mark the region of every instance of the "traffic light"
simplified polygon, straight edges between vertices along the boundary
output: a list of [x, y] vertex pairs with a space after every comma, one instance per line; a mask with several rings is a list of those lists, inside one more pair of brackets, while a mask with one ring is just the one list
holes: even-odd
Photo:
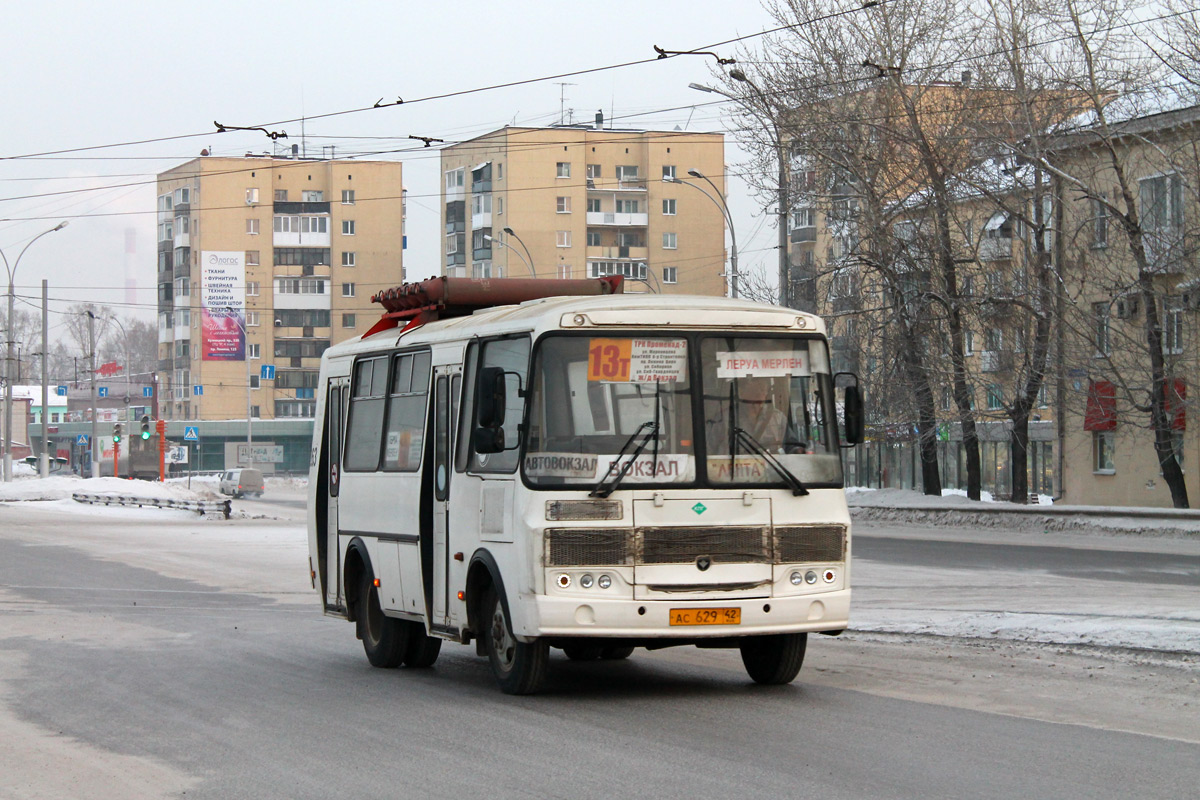
[[120, 423], [116, 423], [118, 424], [114, 424], [113, 431], [113, 439], [114, 443], [120, 443], [122, 436], [122, 427]]
[[151, 427], [151, 419], [150, 415], [146, 414], [141, 417], [141, 423], [140, 434], [142, 440], [149, 440], [152, 434]]

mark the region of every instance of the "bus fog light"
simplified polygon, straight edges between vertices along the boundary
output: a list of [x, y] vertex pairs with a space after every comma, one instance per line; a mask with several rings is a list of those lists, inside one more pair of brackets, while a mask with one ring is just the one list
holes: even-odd
[[586, 574], [580, 577], [579, 583], [581, 587], [585, 589], [589, 589], [592, 587], [594, 580], [592, 574]]
[[612, 578], [608, 575], [601, 575], [598, 579], [597, 584], [600, 589], [607, 589], [611, 587], [612, 583]]
[[804, 580], [804, 576], [800, 572], [796, 571], [791, 573], [790, 578], [790, 582], [794, 585], [798, 585], [802, 584]]
[[823, 578], [825, 583], [830, 583], [834, 582], [836, 578], [836, 574], [834, 570], [830, 569], [823, 572]]
[[815, 584], [818, 579], [817, 573], [812, 570], [808, 570], [805, 575], [805, 581], [809, 584]]
[[557, 583], [560, 588], [565, 589], [570, 587], [571, 583], [571, 576], [567, 574], [560, 574], [557, 579]]

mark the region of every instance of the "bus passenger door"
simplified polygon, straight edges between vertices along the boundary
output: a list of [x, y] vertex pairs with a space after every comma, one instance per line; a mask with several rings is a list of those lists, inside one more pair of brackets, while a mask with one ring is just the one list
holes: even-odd
[[452, 399], [451, 382], [458, 387], [461, 368], [456, 366], [435, 368], [432, 407], [434, 436], [433, 451], [433, 594], [432, 625], [444, 626], [449, 624], [448, 611], [450, 548], [449, 515], [450, 482], [453, 471], [452, 464], [455, 403]]
[[326, 424], [328, 446], [326, 531], [325, 556], [322, 562], [322, 583], [325, 588], [326, 606], [332, 609], [345, 610], [345, 595], [342, 583], [343, 573], [339, 543], [338, 501], [342, 468], [342, 448], [348, 379], [337, 379], [329, 382], [326, 404]]

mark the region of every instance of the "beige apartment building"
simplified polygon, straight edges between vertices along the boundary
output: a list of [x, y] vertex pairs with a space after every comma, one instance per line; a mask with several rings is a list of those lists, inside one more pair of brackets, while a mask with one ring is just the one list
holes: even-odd
[[[720, 202], [725, 191], [723, 134], [608, 129], [598, 114], [596, 126], [506, 127], [442, 150], [445, 273], [450, 276], [572, 278], [625, 275], [626, 291], [720, 295], [726, 294], [725, 222]], [[712, 182], [689, 175], [692, 169]]]
[[[157, 285], [159, 342], [158, 415], [167, 420], [246, 420], [248, 404], [254, 419], [309, 419], [313, 417], [320, 356], [330, 345], [365, 332], [379, 315], [371, 309], [370, 296], [381, 288], [402, 283], [405, 205], [400, 162], [304, 159], [293, 149], [291, 157], [262, 155], [230, 158], [203, 155], [158, 175]], [[262, 365], [274, 366], [274, 379], [262, 376]]]

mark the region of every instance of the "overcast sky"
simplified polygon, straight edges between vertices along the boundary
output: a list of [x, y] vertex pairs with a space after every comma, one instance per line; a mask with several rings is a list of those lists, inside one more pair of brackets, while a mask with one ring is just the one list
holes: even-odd
[[[309, 156], [332, 144], [339, 154], [407, 149], [381, 157], [402, 159], [409, 197], [406, 266], [411, 278], [440, 274], [442, 238], [438, 208], [439, 174], [436, 150], [413, 151], [409, 134], [461, 141], [507, 124], [546, 125], [560, 119], [560, 92], [577, 120], [591, 120], [599, 108], [624, 127], [725, 131], [728, 109], [712, 103], [718, 96], [687, 89], [689, 82], [711, 83], [712, 57], [689, 56], [435, 100], [421, 98], [652, 58], [654, 44], [673, 51], [700, 48], [773, 27], [758, 3], [708, 0], [613, 0], [597, 4], [463, 2], [423, 3], [210, 2], [178, 5], [148, 2], [6, 3], [1, 53], [0, 247], [11, 263], [32, 237], [66, 219], [70, 225], [35, 242], [18, 265], [17, 296], [40, 297], [40, 280], [49, 279], [53, 310], [88, 299], [149, 319], [154, 315], [155, 246], [154, 175], [210, 149], [217, 156], [269, 151], [273, 143], [260, 133], [215, 133], [214, 124], [254, 126], [351, 110], [404, 97], [402, 106], [309, 120], [303, 125]], [[729, 187], [743, 271], [776, 264], [772, 223], [741, 181], [731, 177]], [[302, 142], [299, 121], [270, 125], [288, 131], [288, 144]], [[734, 169], [744, 157], [727, 135], [726, 162]], [[126, 275], [138, 281], [135, 302], [127, 304]], [[51, 338], [61, 335], [61, 315], [51, 314]], [[130, 230], [134, 232], [135, 252], [126, 253]], [[48, 156], [13, 158], [60, 150], [71, 151]], [[724, 45], [719, 54], [733, 56], [734, 46]]]

